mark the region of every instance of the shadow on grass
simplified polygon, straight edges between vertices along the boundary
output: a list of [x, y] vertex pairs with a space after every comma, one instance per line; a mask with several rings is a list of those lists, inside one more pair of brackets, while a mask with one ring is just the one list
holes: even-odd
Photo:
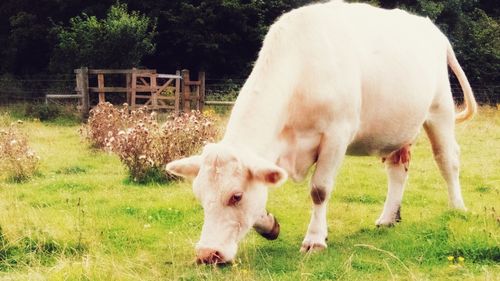
[[[349, 247], [362, 244], [376, 247], [392, 253], [402, 260], [423, 265], [442, 264], [449, 256], [458, 257], [464, 257], [466, 261], [481, 264], [494, 264], [500, 262], [500, 248], [494, 238], [498, 230], [498, 226], [494, 219], [485, 215], [477, 215], [456, 211], [447, 211], [428, 221], [411, 224], [407, 224], [403, 221], [394, 227], [388, 228], [363, 228], [339, 241], [332, 241], [329, 246], [333, 248], [345, 247], [347, 243]], [[365, 248], [358, 248], [357, 251], [372, 251]]]
[[57, 174], [68, 175], [84, 174], [87, 173], [88, 168], [86, 167], [79, 166], [75, 165], [76, 166], [71, 166], [62, 168], [54, 172]]
[[67, 257], [72, 256], [79, 256], [86, 252], [86, 246], [76, 242], [72, 244], [63, 244], [51, 238], [41, 237], [24, 237], [14, 242], [7, 241], [0, 227], [0, 271], [8, 271], [20, 266], [35, 266], [39, 265], [46, 266], [53, 266], [59, 257], [63, 256]]
[[15, 176], [9, 175], [4, 177], [4, 181], [7, 183], [12, 184], [24, 184], [29, 182], [35, 179], [44, 178], [44, 173], [43, 175], [40, 171], [36, 171], [32, 173], [34, 174], [19, 176]]
[[157, 223], [168, 226], [175, 227], [184, 223], [184, 221], [192, 215], [203, 211], [198, 207], [187, 210], [182, 211], [174, 208], [161, 208], [157, 207], [145, 208], [138, 208], [130, 206], [121, 206], [114, 209], [113, 213], [115, 213], [118, 215], [123, 215], [134, 218], [139, 219], [148, 223]]
[[166, 176], [165, 173], [155, 170], [151, 170], [143, 177], [139, 179], [130, 176], [124, 179], [122, 183], [127, 186], [152, 186], [150, 185], [159, 186], [163, 186], [167, 187], [178, 183], [180, 179], [177, 177], [170, 176]]
[[347, 195], [340, 197], [340, 201], [343, 202], [350, 203], [371, 204], [380, 204], [384, 202], [384, 198], [381, 196], [376, 197], [367, 194], [363, 194], [361, 195]]
[[89, 192], [97, 188], [95, 186], [83, 183], [73, 182], [57, 182], [55, 183], [50, 183], [43, 186], [43, 189], [52, 192], [64, 191], [79, 192]]

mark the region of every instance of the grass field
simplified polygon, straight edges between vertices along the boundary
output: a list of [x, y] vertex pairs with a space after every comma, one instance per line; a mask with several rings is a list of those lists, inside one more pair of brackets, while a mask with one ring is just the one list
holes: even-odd
[[223, 267], [199, 266], [194, 263], [194, 247], [201, 230], [203, 211], [193, 196], [188, 183], [138, 185], [128, 182], [125, 170], [115, 156], [89, 149], [79, 136], [79, 125], [27, 121], [20, 126], [29, 136], [32, 146], [42, 158], [40, 174], [26, 183], [15, 183], [0, 179], [0, 280], [500, 280], [500, 110], [483, 107], [474, 120], [458, 125], [456, 130], [462, 153], [461, 181], [468, 213], [448, 210], [446, 188], [433, 160], [428, 141], [423, 133], [414, 147], [409, 179], [402, 208], [402, 222], [393, 228], [376, 228], [374, 222], [382, 209], [386, 191], [386, 176], [380, 160], [372, 157], [348, 157], [339, 175], [334, 193], [329, 205], [329, 238], [327, 251], [305, 255], [298, 252], [309, 221], [311, 203], [307, 183], [289, 183], [270, 191], [268, 208], [281, 222], [281, 235], [276, 241], [268, 241], [252, 232], [241, 242], [236, 262]]

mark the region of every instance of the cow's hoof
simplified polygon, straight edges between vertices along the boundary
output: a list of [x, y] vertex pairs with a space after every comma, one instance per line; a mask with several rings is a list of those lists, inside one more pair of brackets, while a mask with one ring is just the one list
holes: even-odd
[[312, 252], [316, 252], [321, 251], [327, 248], [327, 247], [326, 243], [318, 243], [308, 242], [304, 242], [301, 247], [300, 252], [305, 253]]
[[396, 222], [395, 220], [388, 220], [378, 219], [375, 223], [377, 227], [391, 227], [395, 226]]
[[400, 223], [400, 219], [392, 218], [379, 218], [375, 223], [377, 227], [394, 227], [399, 221]]
[[389, 216], [383, 214], [375, 223], [377, 227], [385, 226], [388, 227], [396, 226], [394, 225], [402, 220], [401, 215], [401, 207], [398, 207], [398, 208], [395, 213]]
[[449, 206], [452, 208], [457, 210], [466, 212], [467, 210], [464, 203], [462, 199], [457, 199], [459, 200], [451, 201], [449, 202]]

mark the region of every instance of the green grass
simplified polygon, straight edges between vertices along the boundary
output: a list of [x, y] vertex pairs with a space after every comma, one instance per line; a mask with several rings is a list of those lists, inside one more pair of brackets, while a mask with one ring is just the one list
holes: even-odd
[[[380, 160], [372, 157], [347, 157], [338, 178], [335, 191], [329, 205], [329, 238], [327, 251], [305, 255], [298, 252], [309, 221], [311, 203], [306, 183], [289, 183], [270, 191], [268, 209], [280, 219], [282, 235], [275, 241], [268, 241], [251, 232], [241, 243], [236, 262], [224, 267], [200, 266], [194, 263], [194, 245], [199, 237], [204, 213], [192, 194], [189, 183], [135, 185], [128, 181], [126, 171], [115, 156], [89, 149], [80, 139], [77, 125], [63, 122], [44, 123], [28, 121], [20, 126], [29, 135], [31, 143], [42, 159], [39, 175], [25, 183], [12, 183], [0, 178], [0, 279], [5, 280], [500, 280], [500, 274], [500, 183], [500, 111], [484, 107], [475, 119], [456, 127], [462, 154], [461, 180], [468, 213], [448, 210], [446, 187], [433, 161], [428, 142], [424, 134], [414, 146], [410, 175], [402, 209], [403, 222], [392, 228], [375, 228], [374, 223], [382, 208], [386, 190], [386, 176]], [[455, 266], [448, 261], [447, 256], [464, 257], [464, 263]]]

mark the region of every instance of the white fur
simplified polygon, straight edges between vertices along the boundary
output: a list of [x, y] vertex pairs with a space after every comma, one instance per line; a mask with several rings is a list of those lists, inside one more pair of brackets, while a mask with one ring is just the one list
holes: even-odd
[[[317, 163], [310, 185], [320, 187], [326, 192], [328, 199], [333, 188], [334, 180], [345, 154], [386, 156], [414, 141], [423, 124], [430, 137], [439, 167], [448, 183], [452, 207], [464, 208], [458, 180], [458, 151], [454, 136], [455, 112], [448, 79], [447, 61], [458, 76], [465, 93], [467, 109], [460, 116], [460, 120], [470, 117], [475, 110], [475, 101], [466, 78], [456, 60], [447, 39], [430, 20], [399, 10], [384, 10], [364, 4], [350, 4], [336, 1], [328, 3], [312, 5], [294, 10], [282, 16], [269, 30], [253, 70], [241, 91], [232, 112], [224, 138], [217, 146], [217, 154], [231, 154], [237, 161], [227, 163], [228, 172], [234, 170], [236, 164], [251, 167], [254, 162], [259, 166], [278, 164], [286, 169], [292, 179], [302, 179], [310, 166]], [[221, 211], [221, 207], [207, 208], [205, 199], [201, 200], [205, 210], [205, 221], [200, 242], [203, 247], [213, 247], [222, 252], [226, 260], [233, 259], [235, 252], [234, 244], [240, 239], [227, 238], [228, 233], [233, 233], [236, 228], [231, 226], [221, 227], [228, 221], [238, 222], [239, 233], [244, 234], [264, 212], [267, 190], [260, 184], [246, 188], [244, 197], [251, 206], [239, 215]], [[394, 212], [401, 202], [406, 173], [401, 164], [388, 165], [389, 187], [388, 198], [378, 224], [394, 224]], [[311, 221], [301, 249], [307, 251], [326, 247], [326, 201], [314, 206]], [[205, 161], [194, 183], [195, 192], [214, 201], [220, 200], [223, 189], [239, 189], [238, 184], [248, 183], [231, 172], [223, 175], [230, 185], [211, 186], [204, 165], [214, 165]], [[228, 247], [224, 246], [225, 241], [231, 241]]]

